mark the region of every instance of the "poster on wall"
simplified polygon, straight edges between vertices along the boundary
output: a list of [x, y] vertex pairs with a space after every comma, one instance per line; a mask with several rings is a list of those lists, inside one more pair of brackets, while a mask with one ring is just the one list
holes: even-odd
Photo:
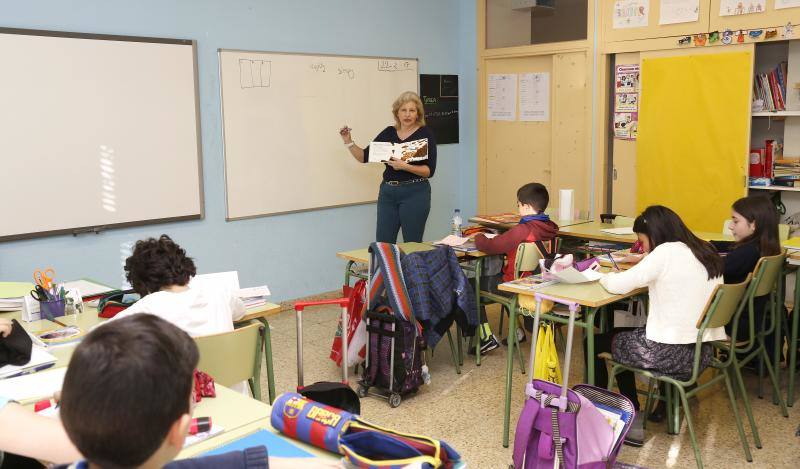
[[782, 9], [800, 7], [800, 0], [775, 0], [775, 9]]
[[637, 135], [638, 121], [638, 113], [634, 112], [624, 112], [620, 113], [614, 112], [614, 137], [620, 139], [635, 140]]
[[517, 74], [489, 74], [488, 81], [488, 119], [499, 121], [512, 121], [516, 120], [517, 84]]
[[420, 86], [421, 96], [424, 105], [426, 124], [432, 131], [436, 139], [437, 144], [450, 144], [459, 142], [459, 112], [458, 75], [420, 74]]
[[644, 27], [648, 26], [649, 16], [649, 0], [616, 0], [614, 4], [613, 21], [612, 25], [613, 29], [618, 29]]
[[615, 70], [614, 99], [614, 138], [630, 140], [635, 140], [637, 135], [638, 123], [640, 68], [639, 64], [628, 64], [626, 65], [616, 65]]
[[661, 0], [659, 24], [662, 25], [695, 22], [699, 20], [699, 0]]
[[766, 9], [766, 0], [720, 0], [720, 7], [719, 16], [731, 16], [748, 14], [763, 13]]
[[519, 75], [519, 81], [520, 121], [524, 121], [545, 122], [549, 120], [550, 94], [550, 80], [548, 71], [540, 73], [524, 73]]

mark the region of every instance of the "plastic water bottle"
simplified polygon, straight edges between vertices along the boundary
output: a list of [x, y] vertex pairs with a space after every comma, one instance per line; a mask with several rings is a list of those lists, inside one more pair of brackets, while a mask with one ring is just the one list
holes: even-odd
[[462, 236], [462, 219], [460, 209], [455, 209], [453, 217], [452, 216], [451, 234], [457, 236]]

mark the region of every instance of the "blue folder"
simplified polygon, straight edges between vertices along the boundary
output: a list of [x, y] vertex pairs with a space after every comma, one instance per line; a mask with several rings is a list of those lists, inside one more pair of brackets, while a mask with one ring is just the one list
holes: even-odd
[[314, 456], [301, 448], [297, 446], [287, 438], [271, 432], [267, 430], [260, 430], [203, 454], [203, 456], [208, 456], [226, 453], [233, 451], [240, 451], [252, 447], [262, 445], [266, 446], [269, 456], [291, 458], [301, 458], [312, 457]]

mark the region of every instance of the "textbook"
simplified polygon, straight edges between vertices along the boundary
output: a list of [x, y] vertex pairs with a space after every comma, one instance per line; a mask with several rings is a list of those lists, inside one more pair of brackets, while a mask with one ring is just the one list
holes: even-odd
[[428, 159], [428, 138], [401, 143], [382, 142], [370, 141], [368, 162], [372, 163], [374, 162], [381, 163], [391, 160], [392, 158], [408, 162], [423, 161]]

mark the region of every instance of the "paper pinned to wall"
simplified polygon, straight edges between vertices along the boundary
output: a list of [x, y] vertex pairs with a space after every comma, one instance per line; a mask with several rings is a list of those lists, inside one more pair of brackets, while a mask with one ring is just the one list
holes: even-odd
[[614, 4], [613, 21], [612, 25], [613, 29], [618, 29], [644, 27], [648, 26], [649, 20], [649, 0], [616, 0]]
[[545, 122], [549, 120], [550, 95], [550, 79], [548, 71], [539, 73], [524, 73], [519, 75], [519, 79], [520, 121], [532, 121]]
[[774, 7], [777, 11], [777, 9], [782, 9], [800, 7], [800, 0], [775, 0], [775, 4]]
[[488, 82], [488, 120], [511, 121], [516, 120], [517, 82], [517, 74], [490, 74]]
[[695, 22], [699, 20], [699, 0], [661, 0], [659, 24], [662, 25]]
[[720, 5], [719, 16], [731, 16], [748, 14], [761, 13], [765, 12], [766, 8], [766, 0], [720, 0]]

